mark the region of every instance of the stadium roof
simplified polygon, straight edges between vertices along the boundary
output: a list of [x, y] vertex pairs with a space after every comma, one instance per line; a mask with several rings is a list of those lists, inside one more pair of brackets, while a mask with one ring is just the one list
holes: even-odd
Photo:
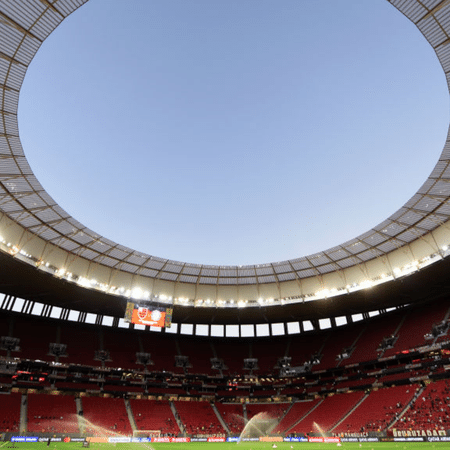
[[[412, 198], [390, 217], [367, 232], [343, 244], [315, 254], [286, 261], [247, 266], [217, 266], [193, 264], [163, 259], [124, 247], [85, 227], [58, 205], [39, 183], [28, 163], [19, 136], [17, 114], [21, 86], [28, 67], [41, 44], [60, 23], [88, 0], [9, 0], [0, 4], [0, 79], [1, 105], [0, 147], [0, 250], [32, 266], [35, 271], [44, 272], [84, 288], [90, 288], [107, 295], [195, 306], [232, 308], [275, 303], [293, 303], [322, 299], [367, 288], [402, 277], [443, 259], [447, 254], [450, 243], [450, 232], [447, 224], [450, 214], [450, 142], [448, 138], [434, 170]], [[397, 8], [417, 26], [434, 49], [449, 82], [450, 66], [450, 0], [389, 0]]]

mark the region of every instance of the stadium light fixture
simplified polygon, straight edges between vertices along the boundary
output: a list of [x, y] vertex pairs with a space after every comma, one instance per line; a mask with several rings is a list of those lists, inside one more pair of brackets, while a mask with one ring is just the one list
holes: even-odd
[[137, 287], [132, 290], [131, 295], [132, 298], [138, 300], [142, 299], [144, 295], [144, 293], [141, 288]]

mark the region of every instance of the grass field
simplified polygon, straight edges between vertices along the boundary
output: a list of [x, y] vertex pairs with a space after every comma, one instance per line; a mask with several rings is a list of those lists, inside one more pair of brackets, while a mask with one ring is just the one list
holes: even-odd
[[[90, 450], [172, 450], [272, 450], [272, 443], [244, 442], [239, 443], [163, 443], [141, 444], [137, 443], [109, 444], [90, 444]], [[291, 450], [291, 444], [294, 450], [330, 450], [334, 449], [357, 450], [431, 450], [435, 448], [442, 449], [450, 449], [450, 442], [422, 443], [418, 442], [366, 443], [346, 443], [342, 443], [342, 447], [337, 447], [337, 444], [313, 443], [299, 443], [281, 442], [277, 444], [277, 450]], [[48, 448], [46, 443], [18, 443], [4, 442], [0, 444], [0, 450], [7, 450], [11, 449], [22, 450], [78, 450], [82, 449], [82, 443], [52, 443]]]

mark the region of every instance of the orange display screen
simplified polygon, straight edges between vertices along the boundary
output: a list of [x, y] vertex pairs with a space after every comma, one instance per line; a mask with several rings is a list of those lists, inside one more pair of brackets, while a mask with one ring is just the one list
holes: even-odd
[[139, 307], [133, 310], [132, 315], [131, 322], [134, 324], [139, 324], [149, 326], [164, 327], [165, 321], [166, 312], [156, 309], [152, 309], [145, 307]]

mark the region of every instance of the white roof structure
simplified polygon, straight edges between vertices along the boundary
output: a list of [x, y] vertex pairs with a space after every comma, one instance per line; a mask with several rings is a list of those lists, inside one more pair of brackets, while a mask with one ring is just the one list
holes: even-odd
[[[245, 266], [217, 266], [193, 264], [159, 258], [122, 246], [85, 227], [58, 205], [43, 188], [30, 168], [20, 141], [17, 116], [20, 89], [28, 67], [41, 44], [60, 23], [88, 0], [3, 0], [0, 4], [0, 99], [0, 249], [55, 276], [116, 295], [138, 298], [155, 298], [177, 303], [203, 304], [217, 307], [259, 304], [263, 302], [299, 302], [345, 293], [403, 276], [446, 256], [450, 238], [450, 230], [447, 222], [450, 216], [450, 143], [448, 139], [434, 170], [412, 198], [391, 216], [365, 233], [343, 244], [318, 253], [287, 261]], [[388, 0], [412, 21], [423, 34], [435, 51], [449, 82], [450, 66], [450, 0]]]

